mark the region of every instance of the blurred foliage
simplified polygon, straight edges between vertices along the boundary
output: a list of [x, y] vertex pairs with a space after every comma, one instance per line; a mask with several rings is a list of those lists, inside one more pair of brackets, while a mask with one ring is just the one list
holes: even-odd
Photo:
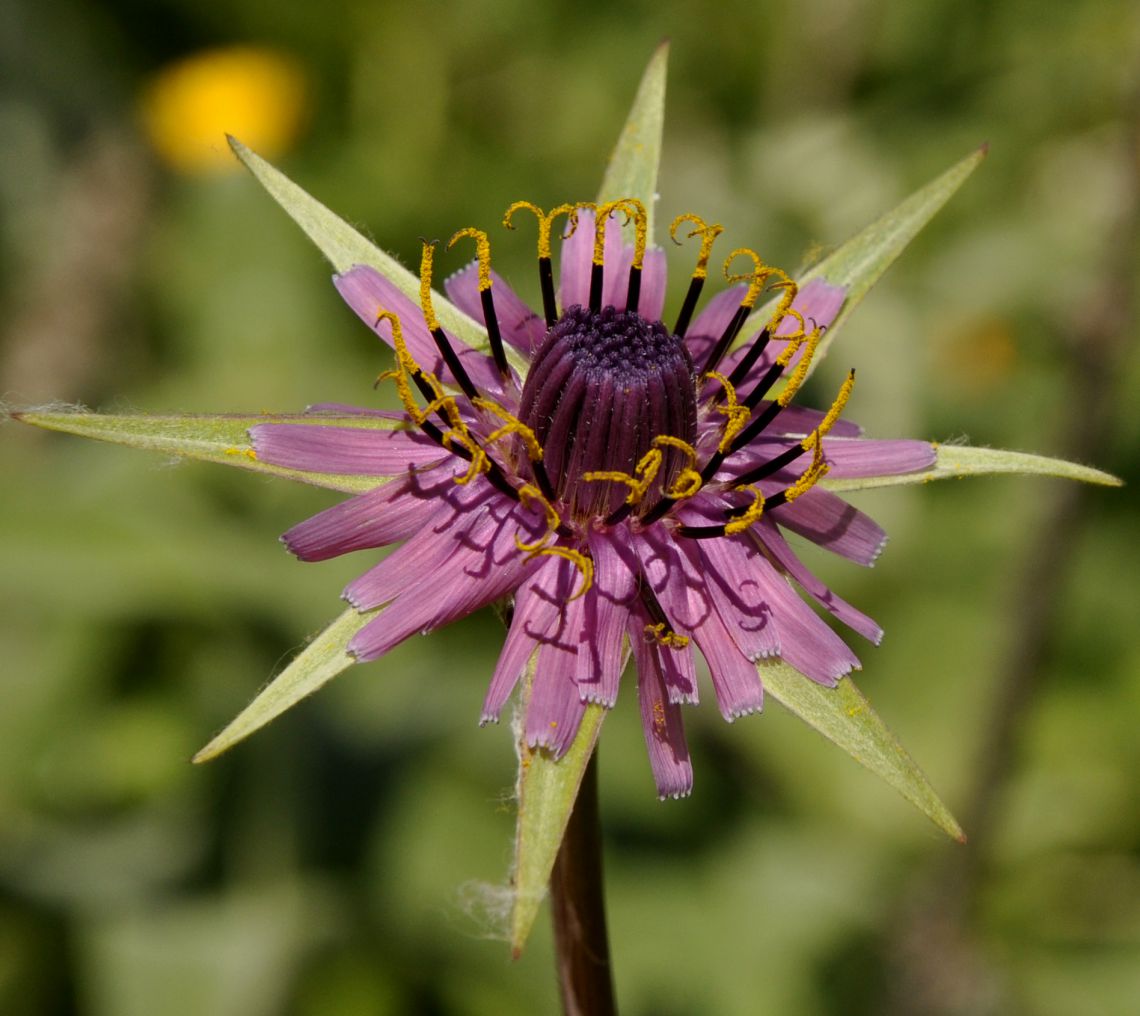
[[[660, 218], [695, 209], [781, 265], [837, 243], [985, 139], [991, 159], [861, 308], [816, 384], [825, 392], [851, 363], [861, 376], [849, 413], [875, 435], [926, 435], [1060, 454], [1089, 407], [1070, 396], [1074, 343], [1098, 302], [1140, 168], [1124, 147], [1136, 112], [1140, 19], [1131, 0], [723, 3], [700, 9], [672, 0], [624, 4], [335, 3], [285, 6], [254, 0], [66, 0], [50, 5], [11, 0], [0, 15], [1, 396], [11, 403], [77, 402], [109, 410], [291, 410], [321, 400], [367, 403], [383, 357], [327, 283], [328, 268], [255, 184], [240, 175], [180, 176], [147, 147], [139, 105], [164, 68], [211, 47], [252, 46], [283, 54], [303, 75], [307, 120], [282, 165], [309, 190], [414, 264], [419, 238], [492, 223], [515, 198], [546, 204], [591, 194], [647, 56], [663, 35], [673, 40]], [[497, 936], [496, 894], [510, 855], [513, 756], [508, 731], [474, 726], [501, 638], [490, 616], [473, 618], [349, 674], [228, 756], [202, 769], [184, 761], [242, 706], [288, 652], [338, 611], [337, 593], [360, 563], [297, 564], [274, 539], [333, 495], [5, 426], [0, 526], [0, 1012], [94, 1016], [551, 1012], [557, 1003], [545, 928], [516, 965]], [[996, 798], [996, 817], [964, 919], [967, 948], [942, 954], [939, 939], [897, 942], [916, 909], [937, 924], [945, 898], [922, 890], [955, 850], [886, 788], [778, 710], [729, 727], [709, 708], [689, 712], [698, 786], [688, 802], [656, 802], [631, 694], [607, 723], [601, 754], [612, 944], [625, 1013], [883, 1013], [916, 964], [944, 980], [943, 1002], [960, 1012], [1131, 1013], [1140, 994], [1140, 650], [1134, 636], [1140, 557], [1136, 510], [1140, 417], [1122, 413], [1095, 460], [1134, 486], [1085, 496], [1081, 526], [1045, 535], [1073, 550], [1031, 699], [1020, 704]], [[863, 648], [863, 687], [962, 818], [970, 812], [980, 750], [1009, 662], [1036, 648], [1017, 644], [1026, 573], [1055, 484], [1001, 479], [863, 496], [893, 541], [872, 572], [812, 557], [826, 578], [888, 628], [881, 649]], [[1102, 400], [1134, 406], [1140, 379], [1132, 341]], [[497, 242], [495, 263], [508, 278], [532, 278], [531, 242]]]

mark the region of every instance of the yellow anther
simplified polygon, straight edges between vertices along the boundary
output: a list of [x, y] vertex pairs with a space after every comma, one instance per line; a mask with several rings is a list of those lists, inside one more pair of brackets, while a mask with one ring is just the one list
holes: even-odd
[[526, 210], [534, 214], [538, 222], [538, 258], [543, 259], [550, 259], [552, 255], [551, 246], [552, 223], [556, 217], [564, 214], [568, 217], [567, 228], [563, 238], [567, 238], [572, 235], [577, 227], [579, 208], [593, 208], [592, 203], [564, 204], [557, 206], [547, 213], [530, 201], [516, 201], [507, 209], [502, 224], [508, 229], [515, 229], [511, 219], [517, 210]]
[[713, 407], [716, 412], [726, 417], [725, 431], [717, 448], [722, 453], [727, 453], [734, 439], [747, 424], [751, 415], [751, 410], [745, 405], [739, 403], [735, 388], [726, 376], [716, 371], [709, 371], [703, 376], [717, 381], [722, 387], [725, 397], [724, 401], [715, 403]]
[[[764, 286], [767, 279], [773, 273], [774, 269], [767, 267], [757, 253], [749, 248], [737, 248], [726, 259], [723, 266], [724, 275], [729, 284], [748, 281], [749, 287], [741, 305], [752, 309]], [[738, 256], [747, 255], [753, 262], [753, 271], [749, 273], [729, 273], [729, 267]]]
[[812, 463], [796, 481], [787, 490], [785, 496], [785, 502], [790, 504], [809, 490], [829, 471], [829, 465], [823, 461], [822, 448], [822, 442], [816, 439], [814, 446]]
[[594, 564], [589, 555], [561, 545], [546, 546], [540, 545], [529, 545], [522, 543], [516, 535], [515, 540], [517, 548], [525, 553], [528, 560], [539, 556], [558, 556], [570, 561], [575, 565], [582, 577], [582, 583], [578, 590], [568, 598], [567, 602], [577, 599], [584, 595], [592, 586], [594, 573]]
[[537, 502], [543, 510], [547, 526], [549, 531], [537, 545], [532, 545], [530, 549], [543, 545], [547, 536], [561, 525], [562, 521], [557, 511], [540, 489], [528, 483], [519, 487], [517, 492], [520, 500], [524, 507], [529, 507], [533, 503]]
[[431, 290], [434, 253], [434, 242], [423, 241], [420, 274], [420, 302], [425, 322], [429, 331], [434, 331], [440, 328], [440, 324], [434, 313]]
[[633, 220], [635, 228], [635, 240], [632, 267], [641, 270], [647, 244], [647, 215], [643, 203], [636, 198], [624, 198], [604, 203], [596, 208], [595, 237], [593, 256], [593, 265], [604, 265], [604, 242], [606, 225], [611, 215], [616, 212], [622, 212], [625, 216], [625, 225]]
[[798, 294], [798, 285], [782, 270], [772, 266], [766, 266], [766, 279], [776, 275], [778, 281], [774, 283], [771, 288], [783, 290], [783, 294], [769, 323], [770, 334], [774, 334], [778, 326], [789, 312], [793, 313], [799, 322], [799, 330], [781, 338], [793, 339], [802, 337], [804, 333], [804, 324], [802, 316], [795, 312], [790, 311], [791, 306]]
[[471, 457], [466, 471], [462, 476], [458, 475], [454, 477], [454, 482], [459, 485], [466, 485], [478, 475], [488, 472], [491, 466], [490, 460], [485, 452], [465, 429], [450, 429], [442, 434], [443, 446], [451, 451], [452, 445], [458, 445], [470, 453]]
[[654, 448], [669, 447], [676, 448], [685, 454], [687, 462], [668, 490], [664, 492], [666, 496], [674, 500], [681, 500], [694, 496], [701, 488], [703, 483], [700, 473], [695, 468], [697, 461], [697, 453], [694, 447], [681, 439], [668, 435], [660, 435], [651, 442]]
[[492, 285], [490, 244], [487, 233], [472, 227], [465, 227], [454, 234], [448, 243], [448, 251], [452, 248], [458, 240], [469, 237], [475, 240], [478, 263], [478, 288], [480, 292], [490, 289]]
[[697, 215], [690, 213], [686, 213], [675, 218], [670, 226], [669, 232], [672, 240], [676, 243], [681, 243], [677, 238], [677, 231], [682, 224], [687, 222], [693, 224], [695, 228], [686, 235], [690, 238], [700, 235], [702, 239], [696, 267], [692, 273], [692, 277], [702, 279], [707, 278], [707, 267], [711, 256], [711, 252], [714, 241], [723, 231], [723, 226], [719, 224], [708, 225]]
[[702, 489], [703, 481], [700, 473], [693, 469], [685, 467], [677, 477], [669, 489], [665, 491], [666, 496], [674, 500], [683, 500], [694, 496]]
[[[801, 313], [794, 309], [789, 308], [787, 312], [780, 318], [780, 322], [790, 316], [796, 323], [796, 328], [789, 332], [777, 336], [777, 340], [790, 342], [803, 339], [808, 335], [805, 322]], [[770, 333], [776, 327], [770, 324], [769, 327]]]
[[653, 726], [659, 733], [664, 731], [666, 727], [666, 715], [664, 705], [661, 701], [655, 701], [652, 708], [653, 716]]
[[583, 473], [583, 479], [587, 481], [609, 481], [623, 483], [630, 487], [630, 493], [626, 499], [626, 503], [635, 507], [645, 495], [660, 469], [663, 458], [662, 451], [652, 447], [638, 462], [633, 475], [619, 471], [592, 471]]
[[397, 370], [382, 372], [377, 379], [377, 383], [390, 378], [396, 381], [399, 396], [404, 407], [409, 416], [419, 424], [423, 420], [408, 381], [408, 375], [418, 372], [420, 368], [408, 350], [402, 335], [402, 328], [398, 316], [393, 312], [380, 308], [377, 313], [374, 327], [378, 327], [383, 320], [388, 322], [391, 330], [397, 365]]
[[686, 454], [690, 466], [695, 464], [697, 456], [695, 448], [691, 445], [683, 440], [670, 435], [659, 435], [653, 439], [651, 443], [653, 447], [659, 448], [664, 446], [675, 448]]
[[[377, 312], [375, 325], [387, 320], [391, 329], [397, 369], [383, 372], [377, 378], [376, 383], [390, 379], [396, 382], [398, 394], [409, 418], [417, 425], [424, 423], [432, 414], [443, 413], [451, 427], [444, 438], [453, 441], [473, 453], [473, 467], [484, 473], [489, 467], [485, 454], [468, 434], [468, 429], [453, 397], [447, 395], [437, 378], [432, 374], [423, 370], [411, 355], [402, 334], [402, 329], [398, 316], [393, 312], [380, 308]], [[417, 404], [409, 380], [409, 375], [418, 375], [433, 393], [433, 400], [421, 409]], [[470, 472], [462, 482], [467, 483], [475, 475]]]
[[533, 430], [499, 404], [489, 399], [478, 397], [472, 400], [473, 405], [498, 417], [504, 424], [485, 438], [485, 443], [489, 444], [511, 434], [517, 435], [522, 441], [527, 450], [528, 458], [532, 461], [541, 461], [543, 457], [543, 450]]
[[666, 622], [659, 622], [655, 624], [647, 624], [644, 629], [645, 635], [662, 645], [674, 649], [682, 649], [688, 646], [690, 641], [688, 637], [675, 632], [667, 626]]
[[762, 517], [765, 505], [765, 498], [758, 487], [751, 485], [735, 489], [753, 494], [753, 502], [742, 515], [733, 518], [725, 524], [725, 535], [734, 535], [747, 529]]
[[[776, 400], [781, 406], [785, 407], [790, 404], [804, 382], [820, 341], [822, 331], [817, 326], [807, 337], [806, 346], [798, 364]], [[799, 315], [794, 310], [789, 313]], [[798, 349], [800, 340], [796, 340]]]
[[818, 447], [820, 439], [830, 431], [842, 413], [852, 392], [855, 381], [855, 371], [851, 369], [841, 386], [836, 398], [832, 404], [818, 428], [801, 443], [802, 447], [806, 450], [814, 446]]

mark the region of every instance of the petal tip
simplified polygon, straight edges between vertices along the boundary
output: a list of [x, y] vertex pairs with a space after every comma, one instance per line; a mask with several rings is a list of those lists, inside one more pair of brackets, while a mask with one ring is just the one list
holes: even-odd
[[681, 800], [690, 797], [692, 793], [692, 788], [690, 787], [685, 789], [665, 792], [658, 795], [658, 801], [665, 802], [671, 800]]

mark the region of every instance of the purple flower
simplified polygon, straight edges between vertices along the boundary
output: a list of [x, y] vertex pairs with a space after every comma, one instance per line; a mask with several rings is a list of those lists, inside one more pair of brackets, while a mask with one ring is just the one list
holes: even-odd
[[[693, 784], [680, 706], [698, 701], [697, 656], [704, 657], [721, 714], [729, 721], [762, 708], [763, 692], [755, 660], [775, 656], [819, 684], [831, 686], [860, 664], [852, 651], [800, 596], [800, 589], [857, 634], [877, 644], [882, 629], [809, 572], [784, 538], [787, 529], [861, 565], [872, 565], [886, 538], [880, 526], [819, 483], [820, 479], [894, 475], [929, 469], [936, 452], [926, 441], [864, 439], [858, 427], [839, 418], [855, 381], [852, 371], [824, 412], [793, 405], [823, 334], [842, 308], [846, 292], [817, 278], [801, 286], [745, 248], [731, 252], [723, 267], [731, 284], [697, 311], [719, 227], [682, 215], [670, 229], [701, 241], [696, 267], [674, 324], [662, 321], [666, 284], [665, 252], [647, 246], [645, 209], [633, 198], [602, 204], [563, 205], [548, 213], [521, 201], [508, 210], [504, 224], [513, 229], [521, 211], [537, 216], [542, 313], [534, 313], [491, 269], [490, 240], [481, 230], [463, 229], [450, 241], [475, 240], [478, 259], [444, 282], [449, 299], [489, 333], [489, 353], [469, 347], [441, 327], [432, 306], [433, 245], [424, 244], [419, 307], [373, 268], [357, 266], [333, 280], [345, 301], [396, 353], [396, 369], [381, 376], [395, 383], [405, 408], [400, 430], [264, 422], [250, 430], [259, 461], [298, 470], [390, 478], [292, 528], [282, 540], [301, 560], [318, 561], [354, 551], [401, 544], [347, 587], [343, 596], [360, 612], [385, 607], [353, 637], [348, 650], [360, 661], [376, 659], [412, 634], [431, 631], [497, 600], [508, 603], [509, 630], [484, 702], [482, 721], [496, 720], [531, 661], [535, 662], [524, 722], [526, 742], [560, 756], [573, 741], [588, 702], [613, 706], [627, 656], [632, 652], [649, 759], [660, 796], [685, 796]], [[551, 249], [553, 222], [565, 221], [556, 292]], [[776, 302], [762, 329], [753, 308], [767, 290]], [[381, 414], [378, 410], [317, 406], [310, 413]], [[636, 242], [623, 242], [623, 223]]]

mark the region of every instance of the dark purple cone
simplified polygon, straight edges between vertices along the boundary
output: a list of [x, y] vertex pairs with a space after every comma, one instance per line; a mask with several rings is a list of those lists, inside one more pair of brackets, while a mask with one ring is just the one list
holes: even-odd
[[[575, 304], [553, 325], [535, 356], [521, 398], [520, 419], [534, 431], [543, 448], [545, 467], [558, 496], [566, 501], [575, 518], [605, 517], [619, 507], [630, 492], [622, 483], [583, 480], [586, 472], [615, 471], [631, 474], [656, 437], [667, 434], [693, 445], [696, 435], [696, 400], [693, 363], [684, 345], [659, 322], [646, 320], [637, 314], [608, 307], [596, 313]], [[676, 449], [663, 448], [664, 462], [655, 482], [633, 511], [640, 516], [661, 499], [661, 491], [670, 487], [685, 464], [685, 456]]]

